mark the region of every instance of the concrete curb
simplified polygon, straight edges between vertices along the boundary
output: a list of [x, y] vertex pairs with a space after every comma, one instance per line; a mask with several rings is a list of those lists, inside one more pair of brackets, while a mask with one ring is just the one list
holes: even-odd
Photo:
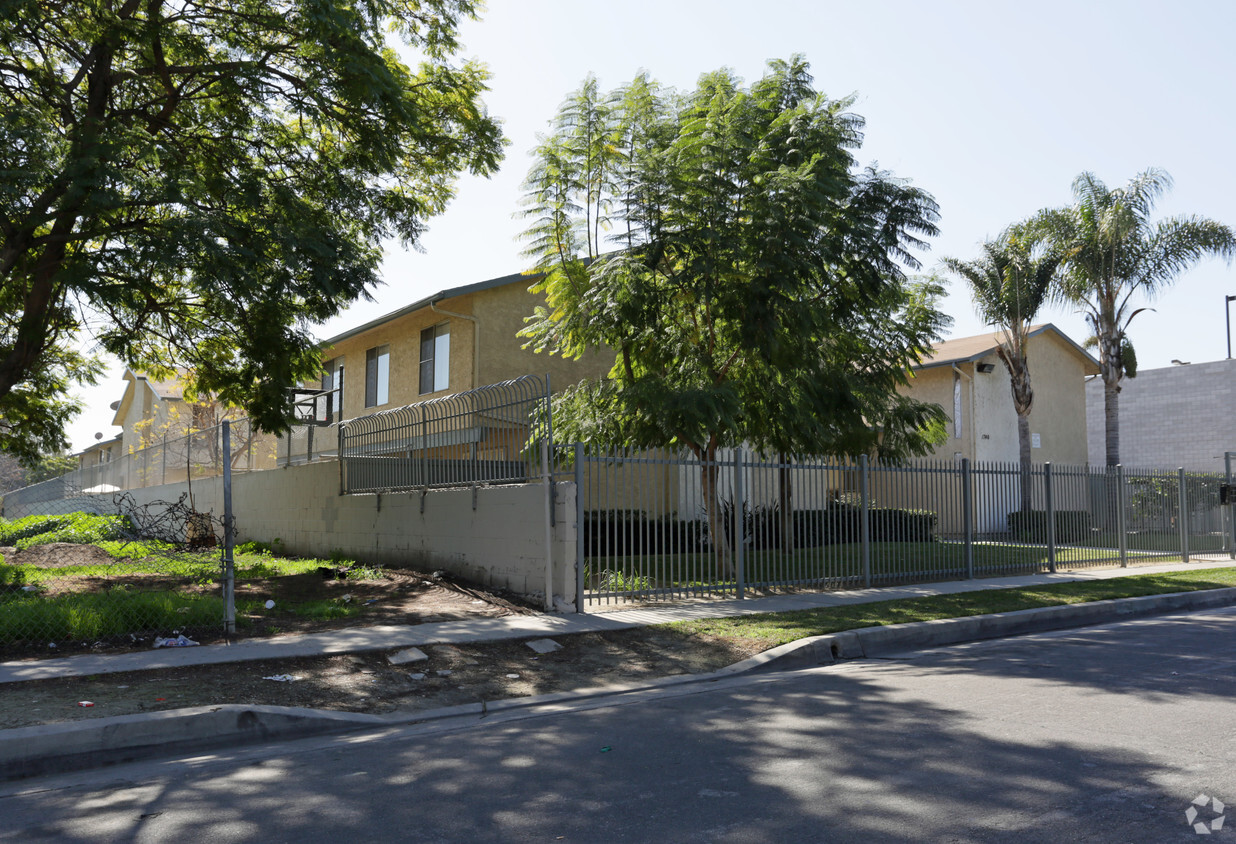
[[149, 758], [173, 750], [178, 753], [376, 727], [389, 725], [381, 716], [277, 706], [218, 705], [11, 729], [0, 731], [0, 781], [81, 770]]
[[993, 614], [864, 628], [802, 639], [769, 650], [721, 670], [728, 673], [797, 670], [831, 664], [837, 661], [893, 654], [913, 650], [1026, 634], [1089, 626], [1175, 612], [1236, 605], [1236, 588], [1217, 589], [1062, 605]]
[[1081, 627], [1183, 611], [1236, 605], [1236, 587], [1057, 606], [978, 616], [866, 628], [807, 638], [783, 645], [708, 674], [672, 676], [644, 682], [461, 705], [417, 712], [374, 715], [274, 706], [217, 705], [5, 730], [0, 730], [0, 781], [81, 770], [164, 755], [366, 729], [398, 727], [464, 716], [483, 717], [496, 714], [719, 680], [741, 674], [808, 669], [847, 660], [1003, 637]]

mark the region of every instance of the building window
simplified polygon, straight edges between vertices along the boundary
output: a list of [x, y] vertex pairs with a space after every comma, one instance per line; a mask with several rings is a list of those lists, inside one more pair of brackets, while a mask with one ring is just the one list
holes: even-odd
[[444, 323], [421, 331], [420, 357], [419, 394], [425, 394], [445, 390], [449, 385], [449, 324]]
[[318, 405], [315, 409], [315, 417], [323, 420], [328, 423], [333, 423], [341, 419], [343, 400], [344, 374], [344, 357], [337, 357], [327, 362], [324, 367], [324, 371], [321, 381], [321, 388], [326, 394], [318, 398]]
[[366, 355], [366, 370], [365, 407], [371, 407], [386, 404], [389, 398], [388, 392], [389, 380], [389, 345], [384, 345], [367, 350]]

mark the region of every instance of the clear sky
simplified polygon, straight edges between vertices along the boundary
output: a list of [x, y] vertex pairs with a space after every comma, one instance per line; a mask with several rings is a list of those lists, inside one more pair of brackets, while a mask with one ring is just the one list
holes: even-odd
[[[417, 253], [390, 244], [375, 302], [361, 302], [319, 329], [323, 339], [437, 291], [526, 269], [517, 236], [523, 225], [516, 215], [530, 150], [565, 96], [591, 71], [605, 90], [620, 86], [643, 68], [663, 84], [689, 90], [701, 74], [726, 65], [750, 82], [762, 75], [766, 60], [801, 53], [810, 61], [817, 89], [835, 97], [857, 94], [854, 111], [867, 119], [866, 140], [858, 155], [934, 194], [941, 208], [941, 235], [922, 259], [929, 270], [942, 255], [970, 259], [984, 240], [1041, 208], [1068, 205], [1073, 177], [1087, 169], [1114, 188], [1152, 165], [1170, 172], [1176, 186], [1157, 206], [1158, 215], [1197, 214], [1236, 226], [1236, 172], [1233, 168], [1236, 2], [1183, 0], [1168, 4], [1125, 0], [1017, 3], [986, 0], [738, 1], [726, 0], [629, 0], [617, 6], [584, 0], [492, 0], [482, 20], [463, 26], [464, 54], [486, 62], [492, 73], [488, 110], [502, 119], [510, 145], [500, 174], [489, 180], [464, 178], [452, 207], [433, 222]], [[1226, 357], [1224, 295], [1236, 293], [1234, 270], [1220, 261], [1207, 261], [1183, 276], [1134, 321], [1130, 334], [1143, 369], [1170, 366], [1172, 359], [1201, 363]], [[83, 393], [90, 407], [69, 430], [74, 451], [89, 445], [95, 432], [114, 436], [108, 404], [122, 397], [121, 369], [115, 367], [101, 386]], [[952, 337], [986, 332], [961, 282], [953, 282], [943, 309], [955, 318]], [[1073, 309], [1056, 307], [1042, 315], [1080, 342], [1087, 331]]]

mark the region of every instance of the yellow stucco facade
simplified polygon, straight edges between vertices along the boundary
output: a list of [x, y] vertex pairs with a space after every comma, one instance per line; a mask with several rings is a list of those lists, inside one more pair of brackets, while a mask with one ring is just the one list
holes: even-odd
[[[938, 347], [936, 359], [917, 369], [906, 394], [914, 398], [940, 405], [948, 417], [948, 437], [931, 456], [942, 459], [968, 458], [976, 462], [1016, 462], [1018, 458], [1017, 419], [1013, 404], [1009, 374], [995, 352], [994, 343], [982, 344], [982, 338], [963, 338], [976, 351], [950, 360], [947, 342]], [[1052, 325], [1037, 327], [1028, 342], [1028, 358], [1035, 399], [1029, 418], [1032, 441], [1032, 461], [1036, 463], [1083, 464], [1088, 460], [1085, 436], [1085, 378], [1097, 373], [1097, 363]]]
[[[613, 353], [591, 353], [576, 361], [523, 349], [524, 339], [517, 336], [525, 319], [544, 298], [527, 290], [535, 278], [517, 275], [450, 290], [327, 341], [323, 353], [324, 366], [336, 372], [341, 360], [343, 369], [342, 419], [348, 419], [457, 393], [525, 375], [549, 375], [554, 390], [606, 373], [613, 366]], [[439, 342], [433, 354], [441, 356], [443, 333], [448, 337], [447, 384], [440, 385], [440, 370], [435, 371], [434, 389], [422, 391], [422, 333], [434, 328]], [[366, 382], [384, 375], [374, 361], [384, 351], [388, 357], [381, 390]]]

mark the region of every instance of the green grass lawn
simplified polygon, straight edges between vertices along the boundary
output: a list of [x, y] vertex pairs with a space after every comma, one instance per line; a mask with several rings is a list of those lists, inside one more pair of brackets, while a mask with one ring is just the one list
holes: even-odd
[[765, 649], [806, 637], [859, 628], [978, 615], [1103, 600], [1192, 591], [1236, 586], [1236, 568], [1218, 568], [1156, 574], [1134, 575], [1105, 580], [1078, 582], [1024, 588], [1002, 589], [885, 601], [839, 607], [751, 615], [738, 617], [678, 622], [664, 626], [681, 633], [759, 640]]
[[[702, 587], [715, 581], [718, 564], [713, 553], [652, 554], [641, 557], [601, 557], [588, 559], [590, 588], [610, 592]], [[748, 585], [767, 584], [855, 583], [863, 580], [862, 544], [850, 543], [799, 549], [789, 554], [778, 551], [747, 551], [744, 557], [744, 580]], [[967, 571], [964, 542], [898, 542], [871, 544], [871, 570], [875, 582], [940, 579], [965, 576]], [[1047, 570], [1048, 550], [1042, 546], [979, 542], [971, 546], [977, 575]], [[1056, 550], [1057, 565], [1095, 563], [1117, 558], [1111, 548], [1063, 547]], [[720, 586], [734, 583], [732, 578], [721, 582]]]

